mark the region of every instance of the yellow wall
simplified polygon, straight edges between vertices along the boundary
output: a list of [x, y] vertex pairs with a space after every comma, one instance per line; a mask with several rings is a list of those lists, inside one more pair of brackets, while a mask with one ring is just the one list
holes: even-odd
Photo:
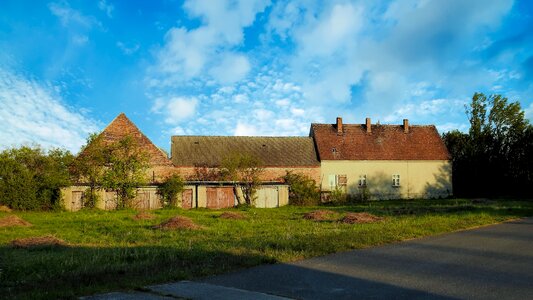
[[[452, 194], [451, 173], [451, 161], [321, 161], [321, 171], [320, 186], [323, 191], [331, 191], [329, 175], [347, 175], [347, 181], [346, 192], [351, 195], [356, 196], [361, 196], [364, 189], [359, 188], [359, 181], [360, 175], [366, 175], [367, 179], [367, 185], [366, 192], [370, 199], [394, 199], [403, 198], [407, 199], [418, 198], [432, 198], [445, 197]], [[392, 174], [400, 174], [400, 187], [392, 187]]]

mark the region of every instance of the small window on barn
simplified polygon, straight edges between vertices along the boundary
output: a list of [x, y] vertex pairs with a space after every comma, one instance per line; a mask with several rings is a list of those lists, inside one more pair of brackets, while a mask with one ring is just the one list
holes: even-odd
[[336, 175], [328, 175], [328, 183], [330, 188], [333, 189], [337, 186]]
[[392, 177], [392, 186], [395, 187], [399, 187], [400, 185], [400, 175], [398, 174], [393, 174]]
[[367, 176], [365, 175], [360, 175], [359, 178], [359, 187], [366, 187], [367, 183]]
[[333, 154], [337, 153], [337, 151], [335, 147], [333, 148], [332, 149], [332, 153], [335, 153]]

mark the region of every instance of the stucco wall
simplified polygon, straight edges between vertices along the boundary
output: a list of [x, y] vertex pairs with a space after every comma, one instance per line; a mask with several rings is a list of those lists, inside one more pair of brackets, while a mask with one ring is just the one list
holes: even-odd
[[[360, 196], [364, 194], [364, 189], [359, 187], [359, 180], [361, 175], [366, 175], [367, 181], [366, 194], [372, 199], [395, 199], [432, 198], [445, 197], [452, 194], [451, 173], [451, 163], [448, 161], [417, 161], [321, 161], [321, 173], [320, 186], [323, 191], [330, 191], [330, 175], [346, 175], [347, 180], [346, 189], [347, 193], [354, 196]], [[392, 174], [400, 174], [400, 187], [393, 187], [392, 182]]]
[[[313, 179], [318, 183], [320, 179], [320, 166], [316, 166], [314, 167], [265, 167], [259, 178], [263, 181], [272, 181], [281, 182], [282, 177], [286, 175], [287, 171], [290, 171], [294, 173], [300, 173], [308, 176]], [[176, 167], [173, 171], [174, 173], [179, 175], [186, 180], [197, 180], [196, 176], [195, 167]], [[166, 170], [165, 171], [167, 175], [171, 173]]]

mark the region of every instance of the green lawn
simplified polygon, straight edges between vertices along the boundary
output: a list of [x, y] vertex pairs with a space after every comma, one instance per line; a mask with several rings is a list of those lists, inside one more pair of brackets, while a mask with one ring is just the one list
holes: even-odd
[[[143, 285], [194, 278], [262, 264], [292, 261], [335, 252], [368, 247], [505, 221], [509, 219], [533, 215], [533, 202], [504, 200], [475, 204], [468, 200], [453, 200], [382, 201], [348, 206], [286, 207], [275, 209], [230, 209], [243, 213], [247, 218], [243, 220], [230, 220], [218, 218], [222, 211], [198, 209], [186, 211], [180, 209], [152, 211], [158, 217], [154, 220], [136, 221], [131, 218], [137, 212], [131, 211], [29, 212], [16, 212], [12, 213], [32, 223], [33, 227], [16, 227], [0, 228], [0, 297], [15, 298], [66, 298], [116, 290], [137, 288]], [[330, 209], [340, 213], [365, 211], [383, 217], [383, 221], [370, 224], [345, 224], [333, 221], [315, 222], [302, 219], [304, 213], [316, 209]], [[15, 238], [53, 235], [69, 243], [69, 247], [55, 247], [28, 249], [13, 248], [8, 244]], [[152, 229], [151, 226], [178, 214], [190, 217], [205, 229], [195, 231], [187, 230], [165, 231]], [[1, 218], [10, 213], [0, 213]]]

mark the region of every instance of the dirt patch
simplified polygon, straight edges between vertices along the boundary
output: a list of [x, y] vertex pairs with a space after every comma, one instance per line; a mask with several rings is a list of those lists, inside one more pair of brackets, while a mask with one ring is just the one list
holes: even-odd
[[151, 227], [154, 229], [185, 229], [196, 230], [201, 229], [204, 227], [198, 225], [193, 222], [190, 218], [182, 216], [176, 216], [172, 218], [163, 222], [158, 225]]
[[340, 222], [348, 224], [352, 224], [371, 223], [376, 222], [382, 220], [382, 218], [371, 214], [362, 212], [363, 213], [347, 213], [340, 221]]
[[27, 227], [32, 226], [32, 224], [14, 215], [10, 215], [0, 219], [0, 227], [5, 227], [22, 226]]
[[132, 216], [132, 219], [135, 220], [139, 221], [140, 220], [152, 220], [156, 218], [156, 216], [150, 213], [145, 211], [142, 211], [140, 212], [134, 216]]
[[12, 212], [12, 211], [9, 207], [2, 205], [0, 205], [0, 212]]
[[66, 242], [53, 236], [47, 235], [49, 236], [22, 238], [13, 240], [10, 244], [16, 248], [29, 248], [44, 247], [67, 246]]
[[233, 220], [245, 219], [246, 217], [242, 214], [238, 212], [223, 212], [219, 217], [219, 218], [224, 219], [235, 219]]
[[308, 220], [319, 221], [329, 221], [334, 220], [338, 217], [338, 213], [335, 212], [330, 210], [315, 210], [304, 214], [303, 218]]

